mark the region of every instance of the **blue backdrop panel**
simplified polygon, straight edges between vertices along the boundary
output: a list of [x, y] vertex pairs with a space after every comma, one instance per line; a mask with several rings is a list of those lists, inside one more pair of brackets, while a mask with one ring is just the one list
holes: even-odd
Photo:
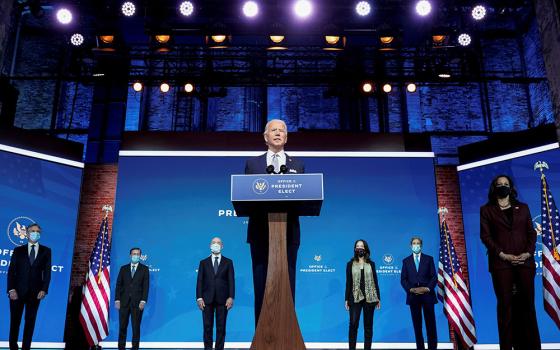
[[[251, 342], [254, 331], [252, 271], [249, 247], [246, 241], [247, 218], [234, 217], [230, 197], [230, 174], [243, 174], [245, 157], [141, 157], [120, 157], [116, 207], [112, 243], [112, 289], [115, 284], [118, 268], [129, 261], [129, 249], [134, 246], [143, 247], [144, 260], [151, 268], [151, 286], [148, 304], [144, 315], [142, 340], [148, 342], [202, 342], [202, 317], [194, 302], [198, 262], [209, 255], [209, 242], [213, 236], [220, 236], [224, 242], [224, 255], [233, 259], [236, 273], [236, 303], [228, 317], [228, 341]], [[306, 342], [347, 342], [348, 314], [344, 308], [345, 265], [352, 255], [354, 241], [361, 237], [369, 242], [379, 275], [383, 306], [375, 314], [374, 340], [386, 342], [414, 342], [409, 310], [405, 303], [405, 294], [400, 285], [400, 270], [402, 259], [409, 254], [409, 239], [413, 234], [425, 237], [425, 252], [435, 256], [438, 246], [438, 229], [433, 158], [345, 158], [305, 157], [306, 172], [324, 172], [325, 198], [320, 216], [301, 218], [302, 240], [298, 258], [296, 306], [299, 323]], [[438, 304], [438, 328], [440, 341], [448, 341], [447, 323]], [[117, 338], [118, 320], [116, 309], [111, 309], [109, 341]]]
[[[65, 323], [71, 265], [74, 245], [75, 231], [80, 192], [82, 169], [26, 156], [0, 151], [0, 220], [2, 232], [0, 236], [0, 290], [5, 296], [8, 266], [12, 250], [18, 245], [27, 244], [26, 238], [19, 235], [18, 224], [27, 226], [30, 222], [38, 222], [43, 230], [40, 243], [52, 248], [52, 272], [49, 293], [40, 306], [38, 313], [33, 341], [40, 342], [62, 342]], [[9, 330], [9, 299], [5, 297], [0, 300], [0, 314], [3, 315], [0, 322], [0, 341], [7, 341]], [[23, 332], [23, 321], [20, 331]]]
[[[466, 170], [460, 171], [461, 192], [466, 241], [473, 307], [476, 324], [478, 341], [482, 344], [488, 343], [493, 344], [498, 343], [497, 319], [496, 314], [496, 300], [488, 267], [486, 249], [480, 239], [480, 224], [479, 213], [480, 207], [486, 202], [490, 181], [499, 174], [511, 175], [518, 190], [519, 200], [528, 204], [535, 223], [540, 223], [540, 172], [532, 170], [534, 165], [539, 160], [546, 161], [551, 169], [545, 172], [553, 194], [558, 202], [560, 197], [560, 150], [557, 149], [490, 164]], [[535, 256], [537, 267], [537, 274], [535, 280], [535, 303], [540, 333], [543, 342], [552, 343], [560, 343], [560, 333], [550, 318], [545, 312], [543, 306], [542, 279], [542, 247], [540, 234], [537, 239]]]

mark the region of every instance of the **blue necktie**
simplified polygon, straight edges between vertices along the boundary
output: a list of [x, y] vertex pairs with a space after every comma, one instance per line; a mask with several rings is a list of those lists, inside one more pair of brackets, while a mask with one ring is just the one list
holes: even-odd
[[419, 269], [419, 258], [416, 254], [414, 258], [416, 270], [418, 271]]
[[132, 270], [131, 273], [133, 279], [136, 271], [136, 266], [132, 266]]

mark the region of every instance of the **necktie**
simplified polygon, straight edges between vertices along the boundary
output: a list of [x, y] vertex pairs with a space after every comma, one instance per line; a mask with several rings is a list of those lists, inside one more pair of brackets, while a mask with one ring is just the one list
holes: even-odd
[[279, 160], [279, 156], [278, 154], [274, 154], [272, 158], [272, 165], [274, 166], [274, 170], [277, 174], [280, 170]]
[[136, 266], [132, 266], [132, 270], [131, 273], [132, 277], [134, 277], [136, 270]]
[[419, 267], [419, 259], [418, 255], [415, 255], [415, 258], [414, 258], [416, 270], [418, 271]]
[[31, 245], [31, 249], [29, 257], [30, 264], [32, 265], [34, 263], [36, 256], [35, 245], [33, 245], [35, 244]]
[[218, 269], [219, 265], [218, 261], [218, 257], [215, 257], [214, 266], [213, 264], [214, 273], [217, 274]]

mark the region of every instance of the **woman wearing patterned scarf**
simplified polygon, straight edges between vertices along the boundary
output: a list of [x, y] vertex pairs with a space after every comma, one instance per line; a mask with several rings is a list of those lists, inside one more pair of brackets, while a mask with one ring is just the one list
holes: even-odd
[[348, 262], [346, 270], [346, 281], [345, 306], [350, 315], [349, 330], [349, 350], [355, 350], [360, 316], [362, 309], [364, 310], [364, 350], [370, 350], [373, 336], [373, 322], [374, 310], [380, 308], [380, 294], [376, 272], [375, 263], [370, 260], [370, 252], [368, 244], [365, 240], [360, 239], [355, 242], [354, 247], [354, 257]]

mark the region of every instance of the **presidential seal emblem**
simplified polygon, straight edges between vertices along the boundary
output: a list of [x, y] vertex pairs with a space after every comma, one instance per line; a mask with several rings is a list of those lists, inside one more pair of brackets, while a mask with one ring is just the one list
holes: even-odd
[[394, 260], [392, 254], [384, 254], [383, 259], [383, 263], [386, 265], [392, 265], [392, 264]]
[[7, 228], [7, 234], [8, 238], [15, 246], [19, 246], [25, 244], [27, 240], [27, 227], [36, 222], [32, 218], [24, 216], [20, 216], [13, 219], [9, 224]]
[[265, 194], [268, 190], [270, 186], [267, 180], [262, 178], [257, 178], [253, 183], [253, 190], [255, 193], [260, 195]]

